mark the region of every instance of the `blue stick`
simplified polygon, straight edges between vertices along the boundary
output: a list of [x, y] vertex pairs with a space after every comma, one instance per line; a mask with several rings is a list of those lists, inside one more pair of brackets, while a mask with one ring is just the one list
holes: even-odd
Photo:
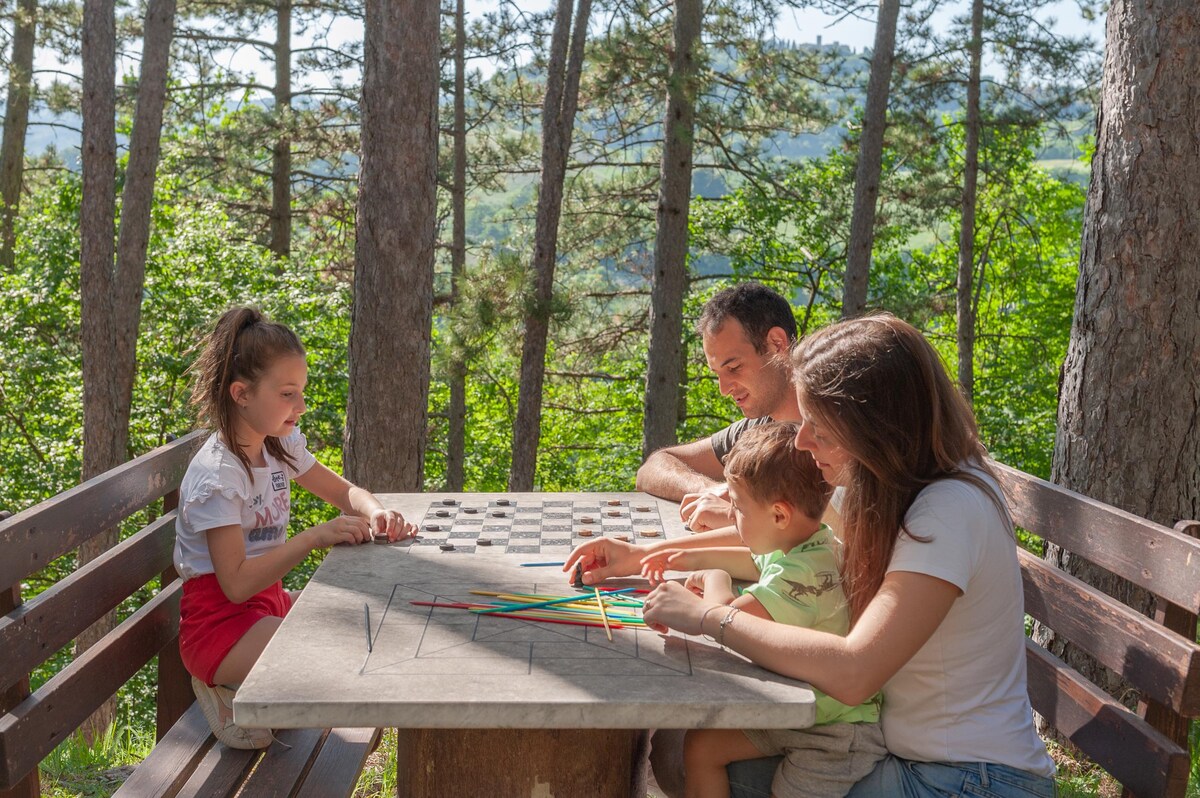
[[563, 562], [525, 562], [519, 564], [523, 567], [544, 567], [555, 566], [560, 567], [566, 564]]
[[[472, 612], [483, 614], [498, 612], [512, 612], [517, 610], [538, 608], [558, 604], [588, 601], [595, 598], [586, 594], [578, 594], [580, 595], [563, 597], [546, 601], [527, 604], [523, 603], [503, 605], [485, 609], [473, 609]], [[626, 588], [601, 592], [601, 596], [609, 596], [632, 592], [638, 588]]]

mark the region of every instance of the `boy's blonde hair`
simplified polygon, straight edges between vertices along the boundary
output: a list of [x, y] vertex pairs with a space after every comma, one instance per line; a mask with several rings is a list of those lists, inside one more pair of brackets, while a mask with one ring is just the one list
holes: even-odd
[[798, 426], [789, 422], [770, 422], [747, 429], [737, 440], [725, 462], [724, 467], [727, 480], [734, 480], [759, 502], [770, 503], [783, 500], [810, 518], [821, 520], [833, 490], [832, 486], [825, 482], [810, 452], [797, 449], [794, 444]]

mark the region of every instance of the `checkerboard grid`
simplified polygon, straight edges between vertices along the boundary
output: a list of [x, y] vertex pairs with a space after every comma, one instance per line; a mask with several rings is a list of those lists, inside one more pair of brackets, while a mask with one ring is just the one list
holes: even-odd
[[[535, 505], [501, 504], [494, 499], [485, 506], [458, 502], [452, 505], [435, 500], [428, 509], [422, 522], [419, 545], [454, 545], [454, 549], [445, 553], [473, 553], [478, 549], [529, 555], [544, 554], [567, 554], [575, 546], [600, 536], [625, 536], [633, 542], [662, 536], [661, 519], [656, 505], [632, 505], [623, 499], [615, 504], [605, 500], [583, 504], [567, 500], [548, 500]], [[479, 538], [491, 540], [492, 546], [478, 546]], [[582, 529], [591, 529], [594, 535], [587, 537], [579, 534]], [[658, 535], [644, 535], [645, 530], [656, 530]], [[494, 516], [494, 512], [504, 512], [502, 517]]]

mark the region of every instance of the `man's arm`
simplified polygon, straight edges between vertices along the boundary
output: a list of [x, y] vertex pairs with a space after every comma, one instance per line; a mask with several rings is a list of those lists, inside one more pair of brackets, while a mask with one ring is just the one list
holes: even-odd
[[678, 503], [686, 494], [700, 492], [724, 480], [723, 468], [713, 449], [711, 438], [707, 437], [696, 441], [661, 449], [651, 454], [638, 470], [635, 489]]

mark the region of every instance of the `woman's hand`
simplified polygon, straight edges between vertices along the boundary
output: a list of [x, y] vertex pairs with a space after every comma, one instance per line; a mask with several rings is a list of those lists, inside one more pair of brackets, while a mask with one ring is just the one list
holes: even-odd
[[674, 629], [688, 635], [697, 635], [702, 633], [701, 625], [706, 611], [722, 605], [717, 603], [703, 600], [681, 584], [674, 582], [665, 582], [654, 589], [647, 597], [643, 606], [643, 617], [649, 627], [659, 632], [665, 632], [669, 629]]
[[638, 546], [609, 538], [598, 538], [581, 545], [571, 552], [563, 567], [563, 572], [572, 573], [577, 562], [582, 566], [584, 583], [591, 585], [597, 584], [610, 577], [632, 576], [639, 573], [642, 550]]
[[368, 517], [370, 530], [373, 534], [386, 534], [389, 542], [393, 542], [399, 539], [410, 538], [417, 534], [418, 528], [413, 524], [405, 522], [401, 513], [395, 510], [380, 507], [370, 512]]

